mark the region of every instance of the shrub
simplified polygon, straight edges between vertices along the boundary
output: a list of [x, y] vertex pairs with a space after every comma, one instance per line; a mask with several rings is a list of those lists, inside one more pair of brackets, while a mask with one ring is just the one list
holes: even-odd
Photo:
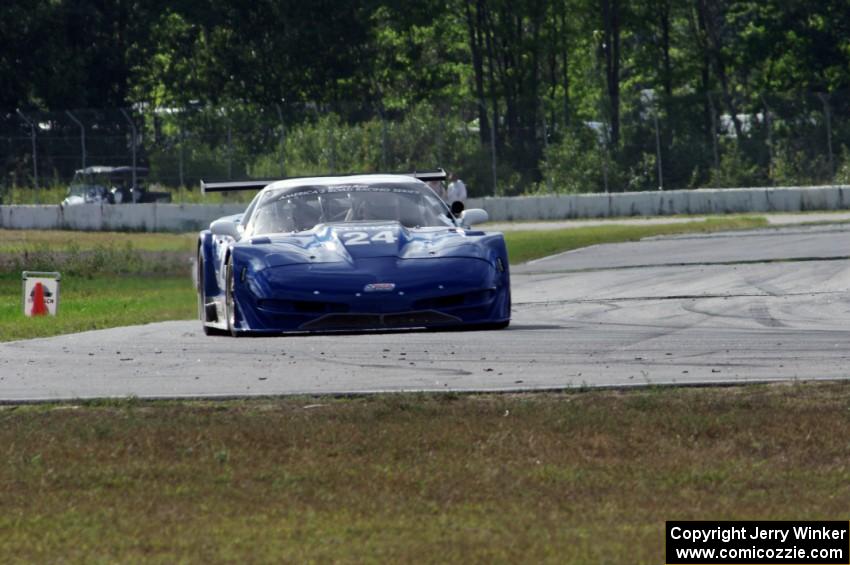
[[711, 169], [708, 186], [714, 188], [729, 188], [753, 186], [765, 186], [768, 182], [763, 170], [758, 164], [754, 163], [735, 145], [730, 145], [721, 153], [719, 167]]
[[613, 159], [608, 158], [602, 146], [597, 140], [597, 133], [589, 127], [581, 126], [567, 131], [559, 143], [551, 144], [544, 153], [544, 157], [541, 167], [541, 172], [544, 180], [540, 186], [551, 186], [555, 192], [578, 193], [600, 192], [605, 190], [605, 168], [608, 167], [609, 187], [613, 186], [612, 179]]

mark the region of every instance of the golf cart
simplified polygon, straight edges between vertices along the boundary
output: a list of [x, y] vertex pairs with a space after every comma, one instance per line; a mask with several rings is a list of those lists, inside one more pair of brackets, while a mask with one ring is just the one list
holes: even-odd
[[[143, 177], [147, 176], [148, 169], [141, 167], [121, 166], [116, 167], [106, 166], [91, 166], [83, 169], [76, 170], [68, 190], [68, 196], [62, 201], [62, 206], [91, 203], [127, 204], [132, 203], [171, 202], [171, 194], [166, 192], [148, 192], [142, 182]], [[136, 185], [133, 184], [135, 170]]]

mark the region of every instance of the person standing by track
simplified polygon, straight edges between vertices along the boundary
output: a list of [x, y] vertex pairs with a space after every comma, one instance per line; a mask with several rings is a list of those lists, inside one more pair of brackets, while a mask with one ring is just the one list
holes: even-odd
[[457, 201], [464, 203], [467, 198], [467, 191], [466, 186], [463, 182], [455, 173], [451, 173], [450, 180], [447, 191], [447, 201], [450, 205]]

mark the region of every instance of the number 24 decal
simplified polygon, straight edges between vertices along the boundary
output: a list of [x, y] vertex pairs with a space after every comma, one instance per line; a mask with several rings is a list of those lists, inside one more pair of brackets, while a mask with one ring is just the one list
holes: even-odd
[[396, 240], [391, 230], [385, 230], [372, 234], [366, 232], [356, 231], [348, 232], [341, 234], [347, 245], [365, 245], [377, 242], [382, 242], [390, 244], [394, 243]]

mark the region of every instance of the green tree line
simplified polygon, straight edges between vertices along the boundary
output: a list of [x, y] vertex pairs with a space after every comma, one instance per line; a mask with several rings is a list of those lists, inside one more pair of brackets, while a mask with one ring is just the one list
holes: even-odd
[[[226, 134], [230, 176], [409, 166], [450, 165], [469, 178], [474, 192], [488, 194], [496, 176], [500, 192], [631, 190], [755, 184], [816, 183], [850, 181], [850, 2], [846, 0], [424, 0], [368, 1], [224, 0], [6, 0], [0, 10], [0, 108], [9, 142], [0, 144], [4, 167], [26, 178], [27, 152], [13, 149], [11, 128], [25, 138], [28, 126], [16, 116], [84, 108], [132, 108], [144, 136], [143, 159], [175, 176], [177, 151], [192, 153], [196, 168], [222, 166], [223, 138]], [[243, 132], [235, 143], [216, 120], [226, 113]], [[199, 174], [180, 162], [180, 180]], [[175, 117], [153, 109], [195, 109]], [[116, 137], [127, 136], [118, 118], [113, 128]]]

